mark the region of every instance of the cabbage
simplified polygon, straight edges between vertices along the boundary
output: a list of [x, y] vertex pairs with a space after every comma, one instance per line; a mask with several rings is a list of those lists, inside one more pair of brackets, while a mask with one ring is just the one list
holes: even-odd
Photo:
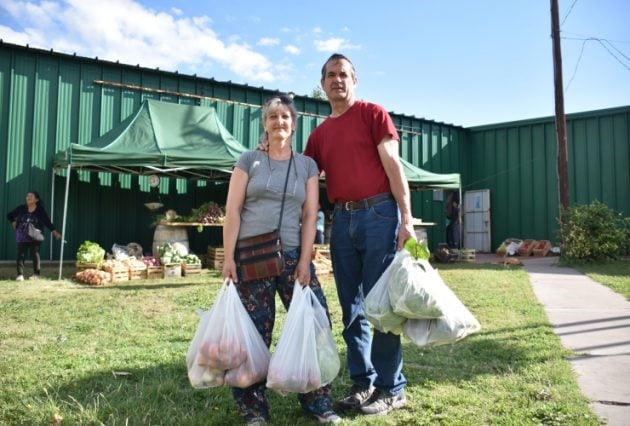
[[87, 240], [82, 243], [77, 252], [76, 257], [78, 263], [99, 263], [103, 261], [105, 254], [105, 250], [101, 248], [99, 244]]

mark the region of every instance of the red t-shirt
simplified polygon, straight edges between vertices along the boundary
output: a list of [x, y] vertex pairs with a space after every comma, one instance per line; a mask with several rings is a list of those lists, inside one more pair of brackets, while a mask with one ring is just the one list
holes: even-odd
[[330, 202], [357, 201], [381, 193], [391, 191], [389, 182], [376, 148], [386, 136], [399, 141], [397, 132], [391, 118], [385, 109], [378, 105], [362, 101], [356, 101], [351, 108], [339, 117], [329, 117], [311, 133], [304, 154], [313, 158], [321, 171], [325, 171], [328, 196]]

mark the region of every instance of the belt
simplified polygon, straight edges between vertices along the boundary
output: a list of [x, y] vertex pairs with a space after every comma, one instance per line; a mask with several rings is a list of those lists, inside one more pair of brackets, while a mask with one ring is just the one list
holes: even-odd
[[336, 202], [334, 207], [349, 211], [365, 209], [369, 209], [374, 205], [381, 202], [395, 199], [391, 193], [382, 193], [357, 201]]

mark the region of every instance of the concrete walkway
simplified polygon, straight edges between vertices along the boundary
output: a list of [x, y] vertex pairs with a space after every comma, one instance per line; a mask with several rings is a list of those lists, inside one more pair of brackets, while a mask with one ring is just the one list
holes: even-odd
[[[555, 333], [559, 336], [564, 347], [572, 350], [575, 354], [569, 360], [577, 376], [582, 393], [591, 400], [591, 409], [611, 426], [630, 426], [630, 302], [620, 295], [571, 268], [557, 266], [558, 257], [520, 257], [529, 276], [535, 295], [544, 307]], [[495, 255], [483, 255], [476, 261], [498, 262], [502, 259]]]

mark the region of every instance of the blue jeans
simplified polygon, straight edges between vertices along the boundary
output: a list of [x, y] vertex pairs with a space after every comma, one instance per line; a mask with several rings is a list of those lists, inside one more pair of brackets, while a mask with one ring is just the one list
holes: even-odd
[[330, 244], [332, 262], [344, 327], [343, 336], [347, 346], [347, 364], [353, 383], [365, 387], [372, 385], [386, 394], [395, 395], [401, 392], [406, 385], [406, 381], [402, 373], [402, 349], [400, 336], [375, 330], [372, 338], [370, 331], [370, 325], [364, 314], [364, 299], [385, 269], [389, 266], [396, 252], [397, 234], [400, 221], [397, 205], [394, 200], [388, 200], [374, 205], [369, 209], [349, 211], [336, 207], [333, 214]]

